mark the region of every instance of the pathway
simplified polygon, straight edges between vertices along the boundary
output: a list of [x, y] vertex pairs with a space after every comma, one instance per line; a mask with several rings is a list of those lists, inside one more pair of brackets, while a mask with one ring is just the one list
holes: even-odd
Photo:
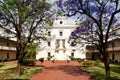
[[[65, 61], [58, 61], [54, 63], [48, 62], [50, 61], [46, 61], [42, 64], [47, 67], [41, 71], [31, 78], [30, 80], [93, 80], [95, 79], [91, 79], [89, 75], [86, 73], [82, 71], [75, 67], [75, 66], [79, 66], [80, 64], [77, 62], [72, 62], [68, 63]], [[37, 62], [36, 65], [40, 65], [40, 62]]]

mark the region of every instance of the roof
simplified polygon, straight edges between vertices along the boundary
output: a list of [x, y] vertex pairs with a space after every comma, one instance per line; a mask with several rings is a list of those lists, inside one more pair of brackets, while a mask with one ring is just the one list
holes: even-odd
[[16, 42], [16, 41], [8, 39], [4, 37], [1, 37], [0, 35], [0, 40], [5, 41]]
[[59, 16], [57, 17], [56, 17], [55, 21], [53, 23], [53, 28], [57, 28], [60, 29], [58, 28], [62, 29], [60, 28], [64, 29], [68, 29], [73, 28], [74, 29], [80, 25], [76, 25], [76, 22], [74, 20], [70, 19], [69, 19], [65, 16]]

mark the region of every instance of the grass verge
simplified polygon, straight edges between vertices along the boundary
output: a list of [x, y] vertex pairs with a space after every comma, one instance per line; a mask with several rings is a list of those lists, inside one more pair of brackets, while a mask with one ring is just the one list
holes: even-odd
[[91, 67], [87, 66], [83, 66], [77, 67], [80, 69], [86, 72], [93, 78], [96, 80], [120, 80], [120, 64], [110, 64], [111, 73], [111, 77], [109, 79], [105, 77], [105, 69], [103, 64], [99, 65], [101, 66], [89, 66]]
[[23, 72], [21, 76], [19, 77], [16, 76], [16, 70], [17, 62], [15, 61], [11, 62], [8, 62], [0, 63], [0, 65], [2, 65], [0, 68], [0, 80], [9, 79], [10, 80], [14, 80], [12, 79], [16, 80], [18, 79], [27, 80], [31, 78], [31, 77], [44, 68], [45, 67], [35, 66], [23, 66], [22, 68]]

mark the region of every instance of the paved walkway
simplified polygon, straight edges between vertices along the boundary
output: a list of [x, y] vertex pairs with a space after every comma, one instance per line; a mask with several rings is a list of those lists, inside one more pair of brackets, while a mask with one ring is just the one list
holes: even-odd
[[[77, 62], [72, 62], [68, 63], [65, 61], [58, 61], [54, 63], [52, 63], [48, 61], [47, 61], [42, 64], [47, 67], [41, 71], [31, 78], [30, 80], [93, 80], [95, 79], [91, 79], [89, 75], [87, 73], [83, 72], [74, 66], [78, 66], [81, 65]], [[40, 62], [37, 62], [36, 65], [40, 65]]]

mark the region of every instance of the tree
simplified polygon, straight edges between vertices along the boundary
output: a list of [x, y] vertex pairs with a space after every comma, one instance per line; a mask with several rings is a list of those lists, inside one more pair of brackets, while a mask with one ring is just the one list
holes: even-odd
[[16, 35], [15, 36], [17, 40], [17, 44], [16, 48], [17, 52], [17, 57], [18, 61], [17, 66], [17, 75], [19, 76], [21, 73], [21, 64], [22, 60], [25, 55], [27, 50], [26, 50], [28, 43], [33, 42], [35, 40], [39, 40], [39, 38], [45, 39], [43, 35], [42, 35], [44, 31], [43, 30], [44, 27], [49, 25], [45, 24], [47, 23], [51, 25], [52, 23], [50, 22], [52, 18], [52, 16], [51, 9], [50, 9], [52, 5], [48, 2], [45, 0], [0, 0], [0, 24], [3, 26], [7, 27], [9, 29], [14, 29], [12, 30], [16, 31]]
[[114, 35], [114, 34], [113, 30], [117, 28], [118, 28], [119, 24], [119, 20], [120, 6], [120, 0], [67, 0], [65, 1], [59, 0], [56, 2], [59, 8], [68, 16], [76, 16], [77, 20], [81, 22], [80, 24], [81, 26], [72, 32], [70, 37], [71, 43], [74, 46], [80, 42], [80, 40], [86, 42], [90, 43], [96, 46], [100, 54], [102, 54], [104, 61], [105, 69], [106, 73], [106, 77], [110, 77], [109, 57], [109, 55], [107, 51], [106, 52], [108, 42], [113, 36], [115, 37], [118, 35]]
[[38, 46], [40, 44], [36, 43], [29, 43], [26, 50], [28, 50], [25, 52], [27, 52], [25, 56], [23, 57], [28, 58], [29, 57], [31, 59], [35, 59], [38, 49], [39, 51]]

